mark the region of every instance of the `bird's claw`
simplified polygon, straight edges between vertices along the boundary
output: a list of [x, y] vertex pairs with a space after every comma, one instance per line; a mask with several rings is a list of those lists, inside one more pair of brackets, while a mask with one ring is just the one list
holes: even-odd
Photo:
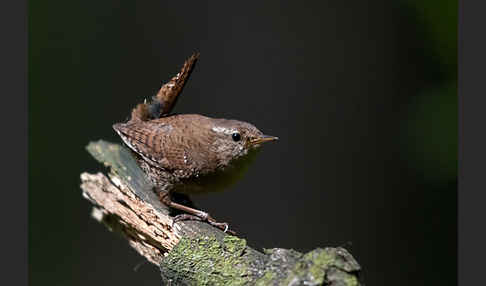
[[215, 227], [221, 229], [224, 233], [228, 233], [232, 235], [236, 235], [236, 232], [233, 231], [229, 229], [229, 224], [225, 222], [220, 223], [208, 215], [204, 217], [188, 214], [180, 214], [175, 216], [172, 222], [172, 225], [180, 221], [190, 220], [197, 221], [204, 221]]

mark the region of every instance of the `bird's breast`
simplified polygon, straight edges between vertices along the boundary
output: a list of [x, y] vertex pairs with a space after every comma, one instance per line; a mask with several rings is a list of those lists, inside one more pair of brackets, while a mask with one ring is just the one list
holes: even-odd
[[173, 191], [180, 193], [189, 194], [215, 192], [222, 191], [232, 186], [242, 178], [248, 169], [248, 168], [253, 162], [259, 150], [252, 150], [246, 155], [240, 158], [234, 160], [224, 168], [215, 170], [211, 172], [201, 175], [196, 174], [188, 178], [184, 178], [174, 185]]

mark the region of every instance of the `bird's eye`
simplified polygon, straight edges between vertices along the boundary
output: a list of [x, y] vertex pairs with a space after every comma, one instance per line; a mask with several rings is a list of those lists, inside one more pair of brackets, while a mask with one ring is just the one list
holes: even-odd
[[236, 142], [241, 140], [241, 135], [237, 132], [236, 132], [232, 134], [232, 139]]

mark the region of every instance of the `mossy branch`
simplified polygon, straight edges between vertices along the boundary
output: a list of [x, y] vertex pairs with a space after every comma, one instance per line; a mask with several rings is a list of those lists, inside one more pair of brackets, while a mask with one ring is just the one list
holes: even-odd
[[101, 141], [90, 143], [87, 147], [88, 152], [105, 165], [110, 167], [108, 177], [101, 173], [94, 174], [82, 173], [81, 177], [83, 194], [94, 205], [92, 215], [96, 219], [104, 224], [111, 230], [123, 234], [134, 249], [148, 260], [160, 268], [163, 285], [336, 285], [360, 285], [358, 278], [360, 267], [353, 257], [343, 248], [318, 248], [305, 254], [292, 250], [276, 248], [258, 251], [248, 246], [245, 239], [228, 235], [206, 223], [191, 221], [178, 222], [174, 225], [167, 209], [152, 191], [152, 186], [127, 149], [119, 145]]

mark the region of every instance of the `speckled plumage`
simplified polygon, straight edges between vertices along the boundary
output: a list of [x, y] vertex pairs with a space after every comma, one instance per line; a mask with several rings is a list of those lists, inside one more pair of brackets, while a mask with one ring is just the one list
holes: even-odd
[[261, 143], [277, 139], [276, 137], [266, 136], [254, 126], [245, 122], [234, 120], [212, 118], [195, 114], [181, 114], [169, 115], [191, 74], [199, 57], [199, 53], [195, 53], [186, 60], [180, 72], [168, 82], [163, 85], [156, 96], [152, 97], [150, 102], [145, 101], [135, 107], [132, 111], [130, 120], [125, 123], [118, 123], [113, 125], [114, 130], [118, 133], [124, 142], [133, 152], [139, 165], [156, 187], [155, 191], [159, 192], [161, 201], [169, 207], [188, 212], [178, 218], [193, 219], [187, 216], [196, 217], [224, 230], [228, 230], [228, 224], [218, 222], [207, 213], [172, 201], [170, 194], [174, 192], [189, 194], [224, 190], [239, 179], [252, 161]]

